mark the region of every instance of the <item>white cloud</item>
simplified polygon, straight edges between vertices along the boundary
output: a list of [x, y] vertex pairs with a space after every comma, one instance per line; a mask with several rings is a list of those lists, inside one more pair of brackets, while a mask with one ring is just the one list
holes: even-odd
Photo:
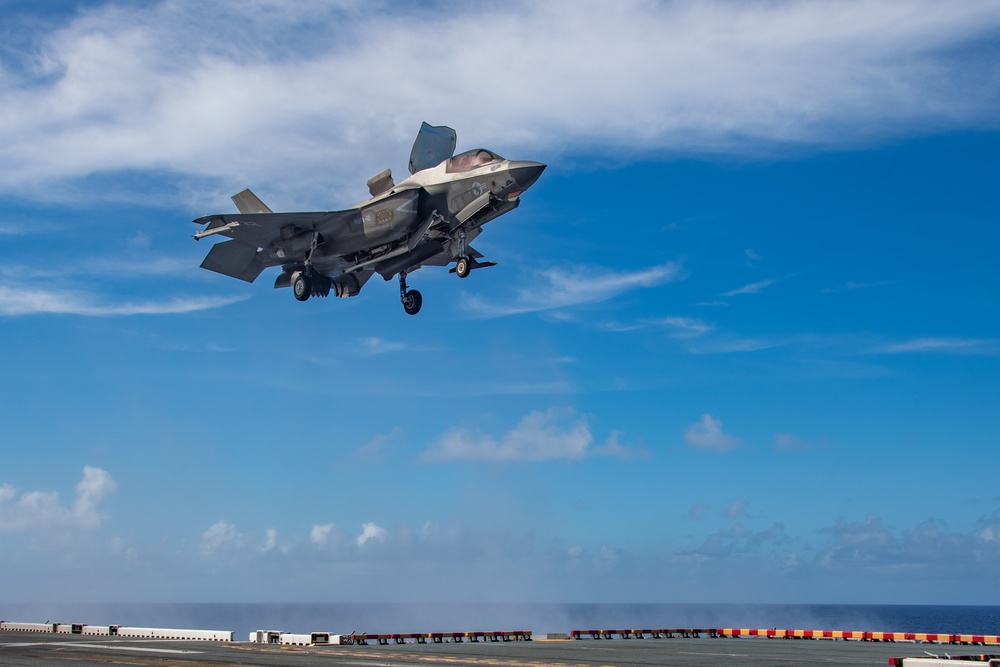
[[519, 424], [498, 440], [490, 436], [464, 429], [455, 429], [445, 434], [422, 455], [423, 460], [431, 462], [466, 461], [506, 462], [519, 461], [537, 461], [559, 459], [578, 460], [586, 456], [593, 439], [585, 417], [575, 418], [573, 411], [552, 409], [547, 411], [534, 411], [523, 418]]
[[314, 544], [321, 546], [327, 544], [334, 527], [333, 522], [328, 524], [318, 525], [313, 525], [310, 532], [310, 541]]
[[746, 507], [748, 502], [744, 499], [737, 499], [730, 502], [724, 513], [725, 518], [741, 518], [747, 515]]
[[407, 349], [407, 344], [397, 341], [391, 341], [378, 337], [366, 337], [359, 340], [359, 352], [364, 356], [374, 356], [403, 351]]
[[[356, 172], [369, 173], [393, 155], [401, 165], [420, 119], [449, 123], [473, 143], [547, 152], [596, 143], [646, 150], [728, 151], [758, 153], [778, 144], [840, 145], [939, 128], [997, 125], [998, 85], [988, 64], [969, 63], [963, 50], [1000, 26], [1000, 7], [988, 0], [942, 3], [931, 0], [869, 3], [817, 2], [756, 3], [516, 2], [496, 8], [480, 5], [383, 9], [378, 3], [344, 5], [219, 2], [208, 5], [190, 0], [166, 0], [152, 5], [106, 5], [75, 12], [61, 28], [33, 38], [32, 48], [18, 49], [20, 61], [6, 63], [0, 129], [1, 188], [36, 186], [47, 181], [125, 169], [217, 176], [242, 182], [283, 180], [278, 190], [361, 185]], [[482, 71], [473, 60], [456, 59], [450, 50], [425, 49], [427, 33], [441, 43], [462, 44], [484, 24], [503, 36], [505, 64], [518, 81], [485, 106], [465, 104], [481, 93]], [[588, 63], [586, 78], [579, 76], [580, 62]], [[14, 14], [7, 21], [27, 31]]]
[[269, 551], [278, 547], [278, 533], [276, 529], [272, 528], [268, 528], [265, 532], [265, 541], [261, 548], [264, 551]]
[[514, 302], [505, 304], [490, 303], [479, 295], [463, 294], [464, 308], [476, 317], [488, 318], [550, 310], [605, 301], [625, 292], [641, 288], [648, 288], [680, 279], [681, 266], [673, 261], [662, 265], [630, 272], [618, 272], [598, 267], [566, 266], [542, 271], [526, 280], [527, 287], [519, 289]]
[[203, 532], [201, 538], [201, 549], [204, 554], [213, 554], [222, 550], [243, 548], [245, 541], [245, 536], [237, 530], [236, 526], [223, 520], [219, 520]]
[[705, 414], [700, 421], [689, 426], [684, 433], [684, 439], [687, 444], [703, 449], [715, 451], [727, 451], [737, 446], [740, 442], [738, 438], [723, 433], [721, 420], [715, 419], [709, 414]]
[[362, 534], [357, 537], [356, 540], [358, 547], [363, 546], [370, 541], [384, 542], [388, 535], [388, 531], [372, 522], [362, 524]]
[[876, 352], [895, 354], [930, 352], [978, 354], [990, 354], [994, 355], [1000, 353], [1000, 339], [949, 338], [945, 337], [927, 337], [913, 339], [885, 345], [877, 349]]
[[802, 439], [786, 433], [779, 433], [774, 436], [773, 448], [777, 451], [807, 451], [814, 448], [810, 443]]
[[775, 278], [772, 278], [748, 284], [736, 289], [724, 293], [720, 296], [730, 297], [734, 296], [748, 294], [755, 294], [775, 283], [779, 279]]
[[669, 317], [651, 321], [652, 324], [663, 327], [669, 330], [672, 337], [682, 339], [696, 338], [712, 331], [715, 327], [695, 318], [679, 317]]
[[568, 460], [575, 461], [591, 456], [611, 457], [628, 460], [649, 458], [650, 454], [644, 447], [621, 444], [621, 433], [613, 431], [601, 445], [593, 446], [594, 439], [585, 416], [577, 417], [572, 409], [552, 409], [545, 411], [534, 411], [525, 416], [516, 426], [499, 439], [469, 429], [457, 428], [445, 433], [420, 456], [426, 462], [441, 463], [453, 461], [476, 461], [498, 463], [522, 461]]
[[53, 290], [22, 288], [0, 285], [0, 316], [18, 316], [42, 314], [62, 314], [105, 317], [143, 315], [181, 314], [223, 307], [245, 300], [250, 296], [173, 298], [163, 302], [138, 302], [102, 303], [100, 296], [92, 293], [74, 290]]
[[74, 502], [70, 508], [62, 506], [57, 492], [32, 491], [24, 493], [15, 501], [17, 490], [9, 484], [0, 485], [0, 532], [40, 532], [74, 530], [93, 530], [98, 528], [107, 516], [99, 508], [102, 501], [116, 491], [116, 484], [109, 473], [100, 468], [84, 466], [82, 480], [76, 485]]

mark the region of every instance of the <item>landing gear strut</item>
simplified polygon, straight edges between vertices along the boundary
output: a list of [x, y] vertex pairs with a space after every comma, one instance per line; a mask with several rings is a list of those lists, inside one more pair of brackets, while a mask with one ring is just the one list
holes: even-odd
[[456, 274], [461, 278], [467, 278], [472, 269], [470, 259], [467, 254], [466, 241], [466, 232], [462, 231], [459, 238], [459, 255], [455, 269]]
[[320, 237], [319, 233], [314, 231], [312, 237], [309, 250], [306, 254], [303, 270], [299, 272], [292, 284], [294, 297], [301, 302], [308, 300], [313, 291], [312, 268], [312, 256], [316, 248], [320, 242]]
[[419, 311], [422, 305], [422, 296], [420, 292], [416, 290], [408, 290], [406, 283], [406, 272], [402, 270], [399, 274], [400, 292], [400, 299], [406, 313], [410, 315], [416, 315]]

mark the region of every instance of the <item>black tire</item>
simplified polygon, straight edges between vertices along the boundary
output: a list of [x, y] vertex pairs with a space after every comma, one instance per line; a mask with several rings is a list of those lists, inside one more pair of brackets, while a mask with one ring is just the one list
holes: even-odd
[[457, 260], [455, 271], [459, 278], [467, 278], [471, 271], [471, 264], [468, 258], [462, 257]]
[[415, 315], [420, 311], [422, 304], [422, 296], [420, 292], [416, 290], [408, 290], [405, 295], [402, 301], [405, 312], [410, 315]]
[[306, 275], [300, 273], [293, 283], [293, 294], [298, 301], [303, 302], [309, 299], [312, 291], [312, 284], [310, 278]]

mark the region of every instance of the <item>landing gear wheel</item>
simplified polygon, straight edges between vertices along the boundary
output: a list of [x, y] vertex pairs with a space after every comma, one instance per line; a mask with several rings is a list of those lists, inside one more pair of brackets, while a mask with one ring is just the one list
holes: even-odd
[[300, 273], [293, 282], [293, 293], [296, 299], [301, 302], [308, 300], [312, 292], [312, 282], [308, 276], [303, 273]]
[[407, 290], [403, 298], [402, 302], [405, 312], [410, 315], [416, 315], [422, 307], [422, 296], [420, 292], [416, 290]]
[[460, 257], [457, 261], [455, 269], [456, 274], [461, 278], [465, 278], [471, 273], [471, 263], [468, 257]]

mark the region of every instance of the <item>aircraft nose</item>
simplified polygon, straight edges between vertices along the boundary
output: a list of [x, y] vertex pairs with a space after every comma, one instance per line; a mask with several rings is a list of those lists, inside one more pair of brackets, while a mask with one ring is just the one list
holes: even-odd
[[546, 164], [530, 161], [511, 161], [510, 172], [518, 185], [523, 190], [527, 190], [539, 177], [546, 167]]

